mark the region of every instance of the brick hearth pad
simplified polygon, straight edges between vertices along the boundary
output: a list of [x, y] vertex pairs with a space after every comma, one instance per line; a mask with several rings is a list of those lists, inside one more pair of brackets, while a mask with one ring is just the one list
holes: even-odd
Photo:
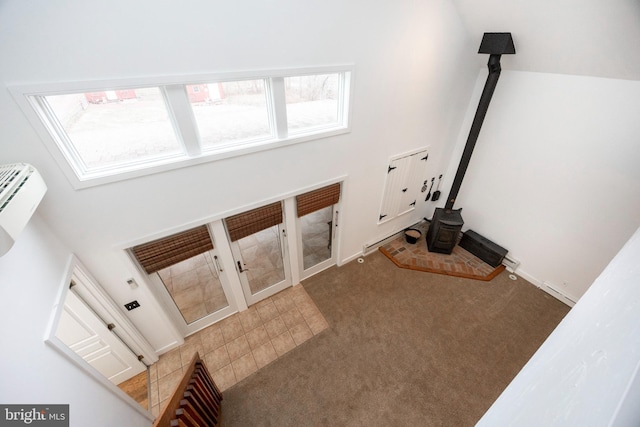
[[423, 234], [415, 244], [407, 243], [403, 235], [380, 247], [380, 251], [399, 267], [419, 271], [469, 278], [478, 280], [489, 281], [503, 271], [505, 267], [501, 265], [495, 268], [489, 265], [464, 249], [456, 245], [451, 255], [428, 252], [425, 239], [427, 227], [419, 227]]

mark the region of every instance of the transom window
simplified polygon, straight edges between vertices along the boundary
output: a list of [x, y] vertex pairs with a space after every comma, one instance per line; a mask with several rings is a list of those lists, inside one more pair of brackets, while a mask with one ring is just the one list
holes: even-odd
[[189, 100], [195, 117], [203, 150], [208, 150], [223, 146], [230, 146], [249, 141], [262, 141], [272, 139], [274, 135], [274, 131], [270, 118], [268, 94], [264, 80], [246, 80], [240, 81], [194, 85], [188, 85]]
[[57, 136], [80, 171], [105, 170], [114, 167], [145, 162], [150, 160], [180, 157], [185, 153], [183, 146], [179, 143], [160, 89], [156, 87], [121, 90], [110, 90], [49, 96], [41, 97], [40, 104], [47, 109], [49, 118], [55, 126]]
[[314, 128], [333, 127], [339, 123], [340, 111], [340, 99], [339, 74], [317, 74], [312, 75], [288, 77], [284, 79], [285, 85], [288, 129], [290, 133], [303, 132]]
[[33, 108], [43, 133], [43, 139], [52, 140], [73, 173], [72, 182], [79, 188], [202, 162], [348, 132], [349, 91], [351, 72], [346, 68], [313, 73], [303, 72], [291, 75], [284, 72], [267, 72], [262, 76], [229, 77], [208, 79], [198, 76], [197, 81], [157, 82], [154, 86], [111, 83], [102, 87], [64, 84], [68, 87], [78, 86], [76, 90], [14, 88]]

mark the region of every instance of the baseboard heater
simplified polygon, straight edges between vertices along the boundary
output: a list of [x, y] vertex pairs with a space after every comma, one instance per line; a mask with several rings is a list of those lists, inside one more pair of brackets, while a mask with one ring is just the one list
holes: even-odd
[[520, 264], [520, 261], [516, 259], [511, 255], [507, 253], [502, 262], [502, 263], [506, 268], [508, 272], [514, 273], [518, 268]]
[[493, 267], [498, 267], [502, 262], [508, 251], [508, 250], [500, 246], [472, 230], [466, 230], [463, 234], [462, 238], [458, 245]]

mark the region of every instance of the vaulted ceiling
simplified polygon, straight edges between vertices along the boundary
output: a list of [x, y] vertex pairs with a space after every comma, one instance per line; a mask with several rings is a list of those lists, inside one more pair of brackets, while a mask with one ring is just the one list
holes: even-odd
[[479, 46], [483, 32], [511, 32], [516, 46], [516, 55], [505, 55], [502, 60], [503, 69], [589, 76], [633, 80], [640, 80], [640, 0], [482, 0], [453, 0], [471, 36], [476, 38]]

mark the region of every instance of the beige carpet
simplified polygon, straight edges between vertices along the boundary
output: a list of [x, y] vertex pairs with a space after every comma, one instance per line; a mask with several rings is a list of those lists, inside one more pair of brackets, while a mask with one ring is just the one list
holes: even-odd
[[399, 268], [377, 251], [366, 258], [363, 264], [353, 262], [340, 268], [332, 268], [305, 281], [303, 285], [329, 323], [328, 329], [223, 393], [223, 418], [225, 426], [473, 426], [568, 311], [568, 307], [521, 279], [512, 282], [505, 271], [489, 282], [421, 272]]

